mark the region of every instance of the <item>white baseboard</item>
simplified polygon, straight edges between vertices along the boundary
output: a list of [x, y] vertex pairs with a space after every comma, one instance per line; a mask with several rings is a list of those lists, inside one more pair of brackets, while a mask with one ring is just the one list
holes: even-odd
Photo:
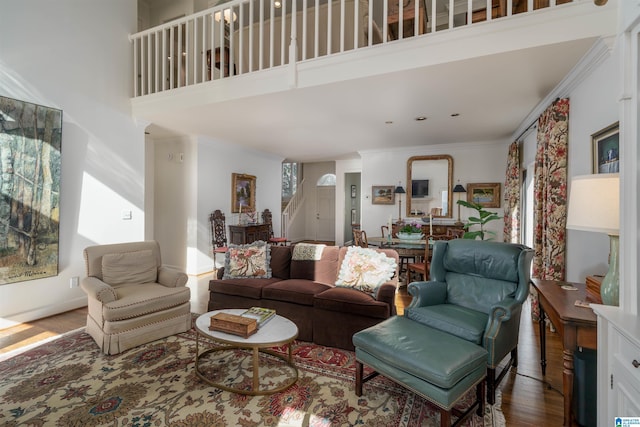
[[36, 320], [79, 308], [87, 306], [87, 296], [83, 296], [71, 300], [51, 305], [35, 308], [35, 309], [7, 316], [0, 319], [0, 329], [4, 329], [15, 326], [19, 324]]

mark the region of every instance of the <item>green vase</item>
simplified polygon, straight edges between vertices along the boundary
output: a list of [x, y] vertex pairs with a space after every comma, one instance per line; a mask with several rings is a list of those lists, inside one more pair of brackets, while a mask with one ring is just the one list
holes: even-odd
[[619, 236], [615, 235], [609, 235], [610, 239], [610, 246], [609, 269], [602, 281], [600, 290], [603, 303], [606, 305], [619, 306], [619, 265], [618, 261], [619, 241]]

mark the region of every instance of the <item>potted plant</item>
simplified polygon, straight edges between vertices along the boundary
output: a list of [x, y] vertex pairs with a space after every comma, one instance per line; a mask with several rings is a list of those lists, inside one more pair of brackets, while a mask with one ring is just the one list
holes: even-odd
[[[480, 236], [480, 240], [492, 240], [495, 236], [495, 232], [491, 231], [485, 230], [485, 225], [490, 222], [501, 218], [497, 213], [485, 210], [483, 206], [477, 203], [469, 202], [463, 200], [459, 200], [456, 202], [460, 205], [477, 211], [477, 216], [470, 216], [467, 223], [464, 225], [465, 233], [463, 237], [466, 239], [476, 239]], [[479, 226], [479, 230], [470, 231], [470, 227]], [[486, 239], [484, 238], [487, 236], [491, 236]]]
[[404, 223], [398, 230], [397, 234], [398, 238], [405, 240], [418, 240], [422, 239], [423, 235], [422, 231], [421, 224], [417, 222], [412, 222], [408, 223]]

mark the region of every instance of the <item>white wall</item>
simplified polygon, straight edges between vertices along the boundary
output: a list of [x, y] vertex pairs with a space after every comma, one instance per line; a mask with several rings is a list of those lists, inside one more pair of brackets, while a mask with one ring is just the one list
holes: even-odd
[[[380, 236], [380, 226], [387, 223], [390, 215], [396, 220], [398, 216], [398, 199], [394, 205], [371, 205], [371, 186], [376, 185], [395, 185], [401, 184], [406, 190], [407, 161], [411, 156], [425, 155], [448, 154], [453, 157], [453, 185], [459, 181], [466, 188], [468, 183], [477, 183], [500, 182], [502, 187], [505, 178], [508, 144], [504, 142], [479, 142], [460, 144], [439, 144], [419, 147], [397, 148], [392, 148], [385, 150], [369, 150], [360, 152], [362, 160], [362, 189], [363, 193], [361, 226], [369, 236]], [[503, 221], [496, 221], [488, 224], [487, 229], [496, 232], [495, 240], [502, 241]], [[433, 223], [453, 223], [457, 217], [457, 195], [453, 199], [452, 219], [436, 219]], [[465, 221], [472, 212], [465, 208], [461, 208], [461, 220]], [[402, 217], [406, 217], [406, 195], [402, 195]], [[487, 209], [497, 212], [502, 216], [503, 205], [500, 209]]]
[[[130, 47], [127, 36], [136, 30], [136, 3], [129, 0], [39, 1], [8, 0], [3, 2], [0, 17], [0, 35], [2, 55], [0, 59], [0, 94], [6, 96], [63, 110], [59, 264], [59, 276], [0, 286], [0, 328], [22, 321], [27, 321], [86, 305], [86, 295], [78, 288], [70, 289], [69, 282], [72, 276], [85, 276], [82, 248], [94, 244], [144, 239], [144, 129], [130, 117], [129, 95], [132, 85], [131, 74], [123, 71], [131, 69]], [[127, 221], [121, 219], [122, 210], [132, 211], [132, 219]]]
[[[578, 68], [566, 78], [570, 81], [575, 76], [579, 81], [565, 93], [551, 94], [551, 98], [558, 96], [570, 98], [569, 120], [568, 165], [569, 196], [571, 189], [570, 184], [572, 176], [592, 174], [592, 148], [591, 135], [617, 121], [618, 117], [619, 58], [615, 50], [596, 67], [580, 80], [583, 70]], [[584, 283], [586, 276], [595, 274], [604, 275], [608, 269], [609, 239], [606, 234], [571, 230], [567, 230], [566, 261], [566, 280]], [[527, 168], [528, 178], [533, 180], [537, 133], [537, 129], [525, 136], [522, 149], [523, 168]]]
[[[189, 241], [187, 243], [187, 274], [200, 274], [212, 270], [213, 264], [209, 220], [209, 214], [218, 208], [225, 213], [227, 225], [238, 222], [238, 214], [231, 214], [231, 181], [232, 173], [248, 174], [256, 176], [256, 207], [259, 212], [268, 209], [273, 213], [273, 226], [275, 235], [279, 237], [281, 228], [281, 170], [283, 158], [270, 154], [245, 148], [225, 142], [199, 136], [194, 152], [197, 166], [191, 169], [193, 174], [191, 188], [197, 189], [192, 195], [191, 206], [195, 208], [188, 214]], [[223, 262], [222, 257], [218, 257], [218, 263]]]
[[[583, 81], [570, 93], [569, 131], [569, 152], [568, 173], [570, 177], [592, 173], [592, 150], [591, 135], [603, 128], [619, 120], [618, 116], [619, 76], [619, 59], [615, 50], [611, 56], [602, 63]], [[584, 282], [587, 275], [599, 274], [604, 275], [608, 268], [609, 240], [607, 234], [568, 230], [567, 234], [566, 263], [566, 277], [568, 281]]]

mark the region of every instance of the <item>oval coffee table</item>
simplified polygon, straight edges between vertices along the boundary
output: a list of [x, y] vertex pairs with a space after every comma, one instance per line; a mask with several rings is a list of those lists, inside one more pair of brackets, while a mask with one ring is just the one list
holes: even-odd
[[[255, 333], [247, 338], [219, 331], [209, 330], [211, 316], [221, 312], [238, 315], [242, 314], [247, 309], [225, 309], [208, 312], [198, 317], [195, 322], [196, 334], [196, 349], [195, 370], [198, 377], [209, 384], [223, 390], [248, 395], [263, 395], [272, 394], [284, 390], [294, 384], [298, 378], [298, 371], [293, 362], [291, 344], [298, 337], [298, 328], [293, 322], [277, 314]], [[252, 370], [253, 378], [251, 390], [242, 389], [225, 385], [210, 379], [200, 370], [201, 358], [210, 353], [233, 350], [234, 349], [243, 349], [252, 351]], [[282, 385], [271, 389], [260, 389], [259, 378], [259, 352], [269, 354], [283, 360], [286, 365], [291, 368], [292, 374], [291, 378]], [[217, 344], [222, 344], [199, 353], [199, 342], [200, 336], [205, 337]], [[287, 344], [288, 350], [288, 357], [268, 349], [268, 348]]]

